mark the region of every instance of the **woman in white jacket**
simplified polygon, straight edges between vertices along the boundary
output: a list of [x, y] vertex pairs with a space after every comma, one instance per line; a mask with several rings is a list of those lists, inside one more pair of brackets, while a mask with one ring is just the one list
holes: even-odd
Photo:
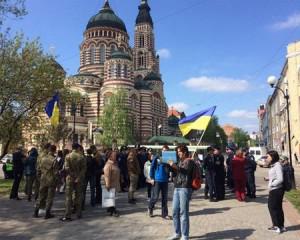
[[272, 221], [272, 225], [268, 230], [274, 231], [277, 233], [281, 233], [287, 230], [284, 227], [284, 214], [282, 205], [284, 193], [283, 184], [283, 172], [281, 164], [279, 160], [279, 156], [277, 152], [275, 151], [269, 151], [267, 154], [267, 159], [268, 165], [269, 163], [271, 167], [269, 171], [269, 182], [268, 187], [269, 191], [268, 206]]
[[148, 201], [149, 201], [151, 197], [152, 187], [154, 183], [154, 180], [150, 178], [150, 172], [152, 159], [153, 155], [151, 151], [151, 150], [147, 152], [148, 156], [148, 160], [145, 162], [144, 167], [144, 175], [146, 179], [147, 191], [148, 197]]

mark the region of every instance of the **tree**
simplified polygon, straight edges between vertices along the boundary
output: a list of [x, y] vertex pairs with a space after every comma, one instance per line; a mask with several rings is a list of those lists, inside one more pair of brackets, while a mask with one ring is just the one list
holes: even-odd
[[250, 138], [247, 132], [246, 133], [243, 129], [239, 128], [236, 128], [233, 132], [233, 137], [234, 141], [237, 145], [239, 147], [248, 147], [248, 142], [250, 139]]
[[2, 24], [3, 24], [7, 17], [13, 16], [14, 17], [21, 17], [27, 14], [24, 3], [25, 3], [25, 0], [1, 0], [0, 3], [0, 28]]
[[115, 140], [119, 144], [126, 144], [133, 143], [134, 138], [133, 135], [133, 128], [132, 121], [130, 121], [131, 117], [126, 102], [128, 102], [128, 97], [125, 91], [119, 90], [111, 95], [108, 100], [103, 110], [103, 114], [100, 118], [100, 125], [103, 130], [103, 134], [99, 137], [102, 144], [108, 146], [112, 146], [112, 144]]
[[9, 40], [6, 36], [1, 35], [0, 38], [0, 123], [0, 141], [4, 144], [2, 155], [6, 154], [11, 143], [17, 140], [20, 135], [20, 130], [24, 124], [27, 124], [35, 116], [42, 112], [47, 101], [53, 96], [56, 91], [65, 89], [64, 82], [65, 73], [61, 66], [55, 61], [54, 57], [44, 53], [40, 44], [37, 40], [33, 41], [24, 40], [23, 35], [18, 35]]

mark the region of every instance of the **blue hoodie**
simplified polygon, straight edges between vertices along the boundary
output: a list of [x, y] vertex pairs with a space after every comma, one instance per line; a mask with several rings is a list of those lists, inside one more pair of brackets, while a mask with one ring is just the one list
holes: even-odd
[[150, 171], [150, 175], [151, 179], [153, 179], [157, 182], [168, 182], [169, 176], [169, 169], [167, 164], [161, 163], [160, 164], [159, 156], [154, 156], [152, 161]]

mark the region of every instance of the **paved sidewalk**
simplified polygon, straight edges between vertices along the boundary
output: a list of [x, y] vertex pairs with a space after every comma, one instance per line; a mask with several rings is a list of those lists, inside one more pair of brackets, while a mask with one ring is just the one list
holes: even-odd
[[[33, 211], [33, 203], [29, 203], [24, 200], [21, 201], [9, 200], [5, 198], [0, 199], [0, 239], [10, 240], [44, 239], [42, 240], [55, 239], [81, 239], [85, 240], [96, 239], [161, 239], [165, 239], [172, 234], [172, 221], [164, 220], [160, 217], [160, 203], [154, 213], [156, 216], [152, 218], [147, 217], [146, 191], [138, 193], [138, 204], [134, 206], [127, 204], [127, 195], [124, 193], [120, 194], [117, 205], [121, 213], [121, 218], [116, 218], [108, 216], [105, 210], [99, 207], [93, 208], [88, 206], [84, 212], [82, 220], [75, 220], [64, 224], [57, 219], [64, 214], [64, 208], [63, 195], [57, 195], [54, 206], [54, 214], [58, 217], [48, 220], [42, 218], [36, 219], [31, 218]], [[287, 211], [295, 213], [296, 219], [286, 219], [286, 225], [288, 232], [279, 235], [275, 233], [266, 231], [266, 228], [270, 226], [270, 218], [266, 204], [267, 200], [267, 192], [265, 188], [266, 183], [262, 182], [262, 178], [266, 173], [267, 169], [258, 169], [257, 175], [258, 189], [257, 193], [258, 197], [255, 201], [241, 203], [235, 200], [232, 195], [228, 196], [227, 200], [214, 203], [211, 203], [203, 199], [203, 191], [201, 190], [194, 195], [191, 204], [190, 214], [191, 228], [191, 239], [207, 240], [220, 239], [233, 239], [237, 240], [248, 239], [265, 240], [263, 239], [281, 240], [285, 239], [294, 240], [300, 240], [300, 222], [294, 222], [300, 220], [298, 213], [297, 215], [291, 206]], [[171, 202], [172, 195], [170, 193], [169, 212], [172, 213]]]

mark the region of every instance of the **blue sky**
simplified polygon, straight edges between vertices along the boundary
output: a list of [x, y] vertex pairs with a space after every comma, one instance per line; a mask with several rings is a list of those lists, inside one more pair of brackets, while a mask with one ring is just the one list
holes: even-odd
[[[265, 103], [267, 97], [272, 91], [266, 83], [266, 79], [270, 75], [279, 76], [285, 60], [287, 43], [300, 40], [300, 2], [296, 0], [189, 0], [182, 1], [168, 0], [148, 0], [153, 18], [156, 41], [156, 49], [161, 55], [161, 71], [165, 85], [165, 94], [167, 103], [191, 114], [213, 105], [217, 105], [216, 114], [219, 118], [221, 124], [229, 123], [249, 131], [258, 130], [256, 111], [260, 104]], [[90, 17], [97, 13], [103, 4], [104, 0], [55, 0], [47, 1], [27, 0], [26, 5], [29, 14], [20, 21], [10, 20], [6, 22], [14, 30], [22, 30], [29, 39], [39, 38], [46, 52], [53, 48], [59, 62], [65, 69], [69, 75], [75, 74], [79, 66], [79, 46], [83, 39], [83, 33]], [[140, 0], [110, 0], [110, 5], [118, 16], [125, 22], [132, 44], [135, 20]]]

